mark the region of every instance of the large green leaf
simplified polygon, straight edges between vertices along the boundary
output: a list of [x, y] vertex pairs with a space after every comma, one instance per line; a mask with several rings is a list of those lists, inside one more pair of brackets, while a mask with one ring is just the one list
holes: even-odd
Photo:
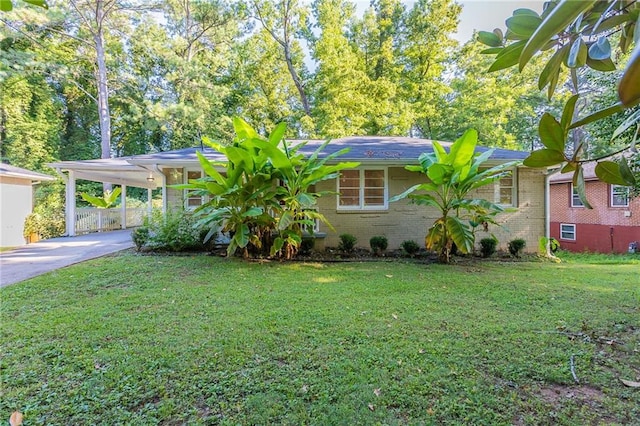
[[450, 149], [448, 161], [453, 167], [454, 171], [459, 171], [464, 166], [469, 164], [474, 156], [478, 135], [476, 129], [467, 129], [465, 133], [452, 144]]
[[427, 175], [434, 184], [441, 185], [447, 181], [451, 174], [452, 170], [451, 166], [446, 165], [437, 163], [430, 166], [427, 172]]
[[218, 184], [223, 185], [225, 181], [224, 177], [218, 172], [212, 164], [200, 151], [196, 151], [196, 154], [203, 170], [207, 175], [215, 180]]
[[273, 145], [277, 146], [284, 137], [285, 134], [287, 129], [287, 125], [285, 122], [281, 122], [272, 131], [269, 135], [269, 142]]
[[590, 58], [601, 61], [604, 60], [609, 59], [611, 55], [611, 46], [607, 37], [602, 36], [598, 38], [598, 40], [589, 47], [588, 54]]
[[588, 49], [582, 37], [578, 37], [571, 45], [567, 58], [566, 63], [567, 67], [572, 68], [579, 68], [585, 65], [587, 60], [588, 53]]
[[447, 233], [462, 253], [470, 253], [473, 251], [474, 237], [472, 232], [469, 226], [461, 221], [458, 217], [453, 216], [449, 216], [446, 221]]
[[630, 107], [640, 102], [640, 44], [637, 44], [627, 64], [627, 66], [621, 79], [618, 86], [618, 94], [621, 101], [626, 107]]
[[625, 108], [621, 101], [611, 106], [600, 110], [581, 119], [577, 121], [572, 123], [569, 127], [571, 129], [582, 126], [607, 117], [619, 112], [623, 111]]
[[594, 70], [604, 72], [610, 72], [616, 70], [616, 66], [614, 62], [609, 58], [602, 60], [597, 60], [587, 57], [586, 63], [588, 67]]
[[495, 33], [491, 32], [483, 31], [479, 31], [478, 34], [478, 40], [482, 43], [489, 46], [494, 47], [499, 47], [502, 45], [502, 41]]
[[568, 45], [563, 46], [555, 52], [545, 66], [540, 74], [538, 81], [538, 87], [541, 91], [555, 76], [556, 79], [560, 71], [561, 66], [565, 59], [568, 53], [570, 46]]
[[[578, 94], [571, 96], [566, 103], [563, 109], [560, 125], [563, 131], [563, 135], [566, 135], [574, 115], [576, 102], [579, 98]], [[564, 142], [563, 147], [559, 150], [564, 151]]]
[[12, 10], [13, 9], [12, 0], [0, 0], [0, 11], [5, 11], [7, 12]]
[[596, 165], [595, 170], [596, 176], [602, 181], [610, 184], [621, 185], [629, 185], [629, 183], [622, 175], [619, 164], [615, 162], [611, 161], [601, 161]]
[[82, 198], [93, 206], [96, 207], [101, 208], [105, 208], [107, 207], [106, 203], [104, 199], [100, 197], [96, 197], [84, 192], [80, 194]]
[[488, 70], [488, 72], [492, 72], [508, 68], [517, 64], [522, 52], [526, 42], [526, 40], [521, 40], [511, 44], [503, 49], [496, 57], [496, 59], [493, 63]]
[[585, 184], [583, 172], [583, 168], [580, 166], [578, 166], [574, 174], [573, 179], [573, 187], [576, 191], [584, 207], [588, 209], [593, 209], [589, 202], [587, 198], [585, 188]]
[[535, 14], [517, 14], [516, 15], [514, 11], [514, 15], [506, 20], [506, 24], [507, 28], [517, 35], [522, 36], [527, 38], [533, 34], [537, 28], [542, 22], [542, 19]]
[[237, 136], [240, 141], [255, 138], [259, 138], [258, 134], [246, 121], [241, 118], [237, 117], [233, 117], [233, 124], [234, 130]]
[[620, 174], [627, 183], [627, 185], [633, 186], [636, 185], [637, 181], [624, 155], [619, 161], [619, 166]]
[[530, 167], [544, 167], [553, 166], [561, 163], [565, 160], [564, 153], [556, 150], [546, 149], [542, 149], [531, 152], [530, 155], [523, 161], [523, 165]]
[[581, 14], [595, 4], [598, 0], [561, 0], [563, 1], [552, 9], [528, 41], [523, 49], [519, 59], [519, 68], [521, 71], [534, 55], [550, 40], [567, 27]]
[[547, 112], [542, 115], [539, 125], [539, 134], [543, 145], [550, 150], [561, 152], [564, 152], [565, 144], [565, 133], [559, 122], [550, 114]]

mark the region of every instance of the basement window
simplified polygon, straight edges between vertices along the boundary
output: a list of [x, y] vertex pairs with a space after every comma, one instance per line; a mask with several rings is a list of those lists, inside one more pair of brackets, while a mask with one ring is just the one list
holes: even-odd
[[576, 239], [576, 225], [574, 224], [560, 224], [560, 238], [564, 240], [568, 240], [575, 241]]

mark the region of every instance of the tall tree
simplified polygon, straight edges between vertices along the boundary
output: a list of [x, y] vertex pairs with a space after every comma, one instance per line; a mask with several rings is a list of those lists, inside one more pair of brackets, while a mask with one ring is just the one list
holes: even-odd
[[[444, 76], [448, 65], [457, 46], [457, 42], [451, 36], [456, 29], [458, 24], [461, 7], [452, 0], [418, 0], [410, 10], [405, 20], [405, 32], [400, 59], [402, 66], [402, 95], [412, 107], [414, 114], [412, 133], [423, 137], [434, 138], [433, 123], [441, 120], [445, 98], [451, 91], [450, 87]], [[451, 136], [460, 134], [460, 130], [455, 132]]]
[[311, 116], [311, 107], [306, 90], [306, 83], [301, 79], [301, 74], [298, 70], [304, 66], [301, 53], [301, 49], [296, 37], [308, 31], [306, 27], [307, 23], [308, 7], [301, 4], [296, 0], [281, 0], [277, 2], [258, 0], [253, 0], [252, 4], [255, 16], [262, 26], [280, 47], [289, 73], [298, 92], [306, 116]]

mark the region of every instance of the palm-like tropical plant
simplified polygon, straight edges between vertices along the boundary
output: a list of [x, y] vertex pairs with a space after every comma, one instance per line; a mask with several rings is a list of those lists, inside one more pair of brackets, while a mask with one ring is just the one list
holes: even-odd
[[[273, 130], [268, 138], [261, 137], [253, 128], [240, 118], [233, 119], [236, 136], [231, 146], [225, 146], [203, 137], [204, 143], [225, 155], [227, 159], [226, 163], [213, 163], [200, 153], [196, 153], [206, 177], [175, 187], [192, 190], [199, 195], [207, 195], [210, 200], [194, 212], [200, 217], [198, 226], [208, 226], [211, 230], [205, 238], [210, 239], [219, 229], [230, 234], [231, 238], [227, 251], [230, 256], [241, 248], [244, 257], [248, 257], [251, 249], [264, 255], [277, 256], [289, 259], [297, 254], [305, 228], [311, 230], [315, 220], [320, 220], [332, 227], [323, 215], [314, 210], [317, 198], [328, 193], [312, 191], [313, 186], [320, 181], [336, 178], [340, 170], [359, 166], [357, 162], [344, 162], [331, 165], [325, 164], [348, 151], [344, 149], [321, 158], [320, 154], [328, 142], [322, 145], [307, 159], [299, 151], [304, 144], [289, 148], [284, 138], [287, 126], [282, 122]], [[225, 166], [226, 173], [222, 174], [215, 167]]]
[[[506, 210], [502, 206], [483, 199], [467, 198], [471, 191], [494, 182], [510, 174], [510, 169], [517, 165], [518, 161], [509, 162], [490, 168], [481, 168], [482, 164], [491, 157], [493, 150], [489, 150], [479, 155], [474, 154], [477, 143], [477, 132], [471, 128], [452, 144], [449, 153], [437, 141], [433, 142], [433, 153], [423, 153], [419, 158], [419, 165], [407, 165], [405, 169], [425, 174], [430, 181], [416, 185], [396, 196], [392, 197], [389, 201], [397, 201], [409, 197], [417, 204], [437, 207], [441, 215], [429, 229], [425, 238], [426, 249], [437, 251], [440, 262], [449, 263], [452, 246], [455, 244], [460, 252], [468, 253], [473, 251], [475, 241], [474, 228], [483, 223], [495, 223], [495, 216]], [[427, 191], [424, 193], [414, 193], [417, 191]]]

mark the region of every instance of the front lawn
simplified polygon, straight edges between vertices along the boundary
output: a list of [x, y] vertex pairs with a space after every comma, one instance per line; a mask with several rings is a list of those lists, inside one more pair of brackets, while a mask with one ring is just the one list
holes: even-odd
[[329, 264], [297, 263], [249, 263], [212, 257], [138, 256], [130, 252], [74, 266], [1, 290], [0, 342], [1, 346], [0, 421], [5, 421], [15, 409], [25, 413], [25, 424], [328, 424], [559, 424], [634, 423], [640, 418], [640, 389], [625, 386], [619, 379], [640, 381], [640, 262], [639, 257], [575, 256], [562, 263], [484, 262], [446, 266], [396, 262]]

